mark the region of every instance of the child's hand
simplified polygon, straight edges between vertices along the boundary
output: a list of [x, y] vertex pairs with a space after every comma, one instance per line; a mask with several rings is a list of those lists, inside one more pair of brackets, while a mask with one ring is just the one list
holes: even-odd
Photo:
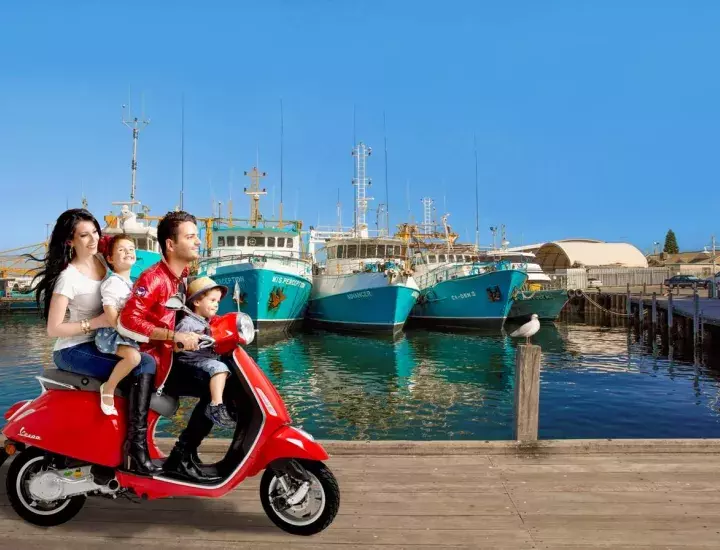
[[176, 351], [196, 351], [199, 347], [199, 334], [194, 333], [181, 332], [183, 333], [176, 333], [174, 338]]

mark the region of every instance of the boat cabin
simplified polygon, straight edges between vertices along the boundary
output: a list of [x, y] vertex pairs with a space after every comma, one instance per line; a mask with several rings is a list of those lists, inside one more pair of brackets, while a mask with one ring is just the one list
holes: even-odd
[[301, 238], [294, 225], [287, 229], [271, 228], [225, 227], [214, 230], [213, 245], [210, 257], [218, 257], [240, 255], [273, 255], [301, 259]]

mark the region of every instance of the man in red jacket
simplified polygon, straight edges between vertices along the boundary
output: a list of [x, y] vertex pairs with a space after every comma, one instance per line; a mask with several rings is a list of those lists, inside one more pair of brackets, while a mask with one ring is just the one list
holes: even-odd
[[[184, 384], [182, 379], [187, 373], [171, 371], [174, 345], [186, 351], [198, 349], [199, 337], [194, 333], [175, 333], [175, 312], [165, 307], [167, 300], [178, 293], [184, 297], [189, 264], [199, 257], [200, 242], [195, 216], [181, 211], [168, 213], [158, 224], [157, 235], [163, 259], [143, 272], [135, 283], [132, 294], [121, 312], [118, 323], [118, 332], [141, 343], [141, 350], [150, 354], [155, 358], [157, 365], [155, 380], [159, 393], [163, 391], [169, 379], [175, 390], [172, 395], [189, 395], [201, 398], [186, 428], [162, 469], [167, 473], [196, 481], [208, 480], [197, 463], [197, 448], [212, 428], [212, 422], [204, 416], [205, 397], [209, 398], [209, 391], [202, 393], [200, 385], [189, 380]], [[151, 474], [159, 473], [160, 469], [151, 462], [147, 448], [147, 416], [153, 388], [153, 375], [139, 376], [130, 394], [128, 428], [127, 456], [135, 465], [135, 471]], [[202, 414], [196, 414], [198, 406], [202, 408]]]

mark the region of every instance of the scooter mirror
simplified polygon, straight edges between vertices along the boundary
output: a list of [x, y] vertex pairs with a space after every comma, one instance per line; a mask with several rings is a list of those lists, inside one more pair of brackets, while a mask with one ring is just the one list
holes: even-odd
[[165, 306], [166, 308], [177, 311], [182, 310], [185, 308], [184, 302], [180, 297], [176, 296], [172, 296], [166, 301]]

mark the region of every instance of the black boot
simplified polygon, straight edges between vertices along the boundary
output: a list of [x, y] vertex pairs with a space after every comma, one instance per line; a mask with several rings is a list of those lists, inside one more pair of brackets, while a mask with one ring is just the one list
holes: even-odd
[[198, 457], [196, 462], [197, 453], [196, 449], [188, 449], [182, 441], [178, 441], [163, 465], [164, 476], [172, 477], [192, 481], [198, 483], [205, 483], [219, 481], [221, 478], [215, 469], [201, 464]]
[[125, 450], [124, 467], [131, 472], [143, 475], [152, 475], [159, 474], [163, 469], [153, 464], [149, 456], [147, 444], [148, 418], [148, 412], [153, 389], [154, 374], [142, 374], [134, 379], [128, 397], [128, 429]]
[[221, 479], [213, 469], [208, 469], [199, 462], [195, 462], [193, 455], [197, 458], [197, 449], [202, 441], [212, 430], [213, 424], [204, 414], [209, 398], [209, 394], [206, 399], [200, 399], [193, 411], [186, 427], [181, 434], [178, 440], [163, 466], [164, 475], [200, 483], [204, 483], [217, 481]]

